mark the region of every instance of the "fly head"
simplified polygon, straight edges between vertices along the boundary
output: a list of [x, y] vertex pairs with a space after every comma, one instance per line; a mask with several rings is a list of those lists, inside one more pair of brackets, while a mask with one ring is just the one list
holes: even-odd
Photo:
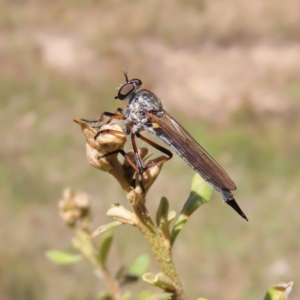
[[124, 72], [124, 74], [126, 82], [125, 84], [121, 86], [118, 92], [118, 95], [113, 98], [115, 99], [124, 100], [127, 98], [131, 99], [132, 98], [135, 96], [135, 91], [137, 91], [142, 86], [142, 82], [141, 80], [136, 78], [134, 79], [128, 80], [128, 77], [127, 72]]

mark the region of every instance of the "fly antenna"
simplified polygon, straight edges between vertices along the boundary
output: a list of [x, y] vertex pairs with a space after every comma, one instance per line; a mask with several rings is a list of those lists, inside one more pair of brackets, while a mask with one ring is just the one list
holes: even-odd
[[123, 72], [125, 77], [126, 82], [128, 83], [129, 82], [128, 75], [127, 71], [124, 72], [123, 70]]

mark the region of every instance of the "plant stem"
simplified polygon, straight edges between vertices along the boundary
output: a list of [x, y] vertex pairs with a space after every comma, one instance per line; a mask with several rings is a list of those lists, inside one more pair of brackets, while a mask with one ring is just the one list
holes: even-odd
[[152, 251], [163, 273], [170, 278], [175, 288], [175, 291], [171, 291], [174, 293], [173, 298], [175, 300], [186, 300], [186, 298], [178, 275], [172, 258], [172, 254], [170, 244], [159, 232], [150, 217], [146, 207], [144, 199], [140, 199], [137, 204], [133, 206], [135, 213], [138, 218], [139, 222], [137, 226], [145, 237], [150, 245]]
[[115, 300], [122, 300], [122, 295], [119, 284], [115, 278], [113, 278], [108, 270], [104, 264], [102, 264], [98, 258], [96, 249], [92, 242], [88, 238], [86, 231], [80, 229], [76, 229], [75, 232], [77, 237], [75, 245], [74, 245], [77, 250], [80, 251], [83, 256], [92, 264], [96, 271], [97, 277], [104, 280], [107, 287], [109, 291]]
[[100, 270], [101, 274], [103, 277], [106, 285], [111, 294], [113, 295], [115, 300], [122, 300], [122, 294], [120, 290], [118, 282], [114, 279], [106, 268], [107, 267], [102, 268], [103, 267], [98, 264], [98, 269]]

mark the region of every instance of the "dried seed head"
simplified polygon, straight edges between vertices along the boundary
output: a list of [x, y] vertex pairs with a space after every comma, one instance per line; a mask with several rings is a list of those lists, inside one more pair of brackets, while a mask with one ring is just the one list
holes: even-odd
[[71, 211], [67, 211], [62, 214], [61, 213], [61, 218], [62, 218], [65, 224], [71, 227], [75, 226], [76, 224], [77, 219], [78, 221], [78, 210], [77, 213], [74, 213], [74, 210], [69, 210]]
[[90, 209], [90, 201], [87, 195], [83, 193], [81, 193], [73, 194], [71, 190], [70, 189], [66, 189], [63, 194], [63, 199], [60, 200], [58, 204], [60, 216], [67, 225], [71, 226], [75, 226], [78, 221], [82, 221], [86, 216], [88, 216]]
[[[146, 194], [149, 189], [156, 179], [160, 171], [165, 160], [164, 156], [157, 158], [147, 162], [148, 158], [147, 156], [148, 152], [148, 148], [141, 148], [137, 150], [146, 167], [150, 168], [140, 176], [136, 173], [138, 167], [134, 168], [133, 164], [136, 165], [135, 156], [133, 150], [126, 153], [128, 158], [131, 162], [131, 164], [125, 159], [122, 165], [118, 159], [118, 150], [122, 150], [126, 142], [126, 135], [123, 129], [117, 124], [113, 124], [111, 123], [102, 125], [98, 131], [88, 124], [95, 124], [95, 121], [73, 120], [78, 124], [79, 124], [87, 140], [86, 151], [87, 159], [90, 165], [102, 171], [108, 172], [116, 178], [124, 190], [129, 194], [132, 186], [136, 188], [140, 187]], [[139, 183], [142, 179], [142, 184]]]
[[78, 120], [74, 119], [74, 123], [75, 122], [80, 125], [81, 129], [85, 136], [88, 143], [89, 145], [90, 143], [91, 147], [96, 148], [98, 146], [94, 138], [97, 133], [97, 132], [94, 128], [90, 127], [87, 123], [81, 120]]
[[111, 163], [106, 159], [110, 157], [98, 158], [104, 153], [101, 153], [90, 145], [91, 144], [86, 143], [86, 153], [87, 159], [89, 163], [92, 167], [96, 168], [105, 172], [109, 172], [113, 170], [113, 167]]
[[90, 200], [87, 194], [83, 193], [76, 193], [73, 199], [74, 203], [74, 205], [78, 208], [85, 211], [89, 209], [90, 207]]
[[156, 165], [152, 167], [149, 168], [143, 175], [143, 183], [145, 191], [145, 194], [153, 184], [157, 178], [162, 168], [163, 164], [159, 164], [161, 165]]
[[123, 148], [126, 142], [126, 135], [121, 127], [117, 124], [104, 124], [100, 129], [101, 133], [97, 136], [96, 140], [97, 148], [98, 151], [104, 153], [109, 153]]
[[[73, 120], [78, 124], [79, 124], [85, 136], [88, 143], [92, 148], [97, 149], [100, 153], [105, 154], [121, 149], [123, 149], [124, 145], [126, 142], [126, 135], [121, 127], [117, 124], [105, 124], [101, 127], [99, 131], [92, 127], [86, 122], [81, 120]], [[95, 138], [98, 132], [98, 135], [96, 139]]]
[[87, 159], [91, 166], [103, 171], [107, 172], [111, 172], [120, 164], [117, 158], [117, 153], [112, 155], [108, 155], [105, 157], [101, 157], [112, 152], [123, 149], [124, 145], [126, 141], [126, 136], [124, 132], [120, 126], [116, 124], [106, 124], [101, 127], [99, 132], [97, 131], [86, 122], [81, 120], [73, 120], [78, 124], [79, 124], [86, 138], [87, 142], [86, 147], [86, 151]]

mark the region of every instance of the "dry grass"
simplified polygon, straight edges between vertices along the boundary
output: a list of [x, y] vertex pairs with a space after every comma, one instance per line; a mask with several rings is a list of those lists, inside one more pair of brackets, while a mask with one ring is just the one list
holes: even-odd
[[[69, 234], [60, 222], [56, 213], [56, 203], [65, 185], [88, 191], [94, 200], [96, 226], [106, 221], [105, 212], [111, 203], [121, 202], [124, 197], [114, 181], [89, 167], [84, 159], [84, 139], [71, 119], [82, 117], [96, 117], [103, 111], [113, 111], [120, 103], [112, 100], [117, 84], [123, 81], [121, 70], [128, 70], [131, 76], [141, 78], [146, 86], [162, 98], [166, 108], [184, 124], [193, 134], [227, 169], [238, 185], [237, 198], [250, 219], [249, 223], [244, 223], [217, 199], [198, 212], [180, 237], [174, 251], [180, 273], [190, 299], [200, 295], [212, 299], [262, 299], [268, 285], [276, 282], [293, 280], [297, 283], [291, 299], [298, 299], [300, 294], [298, 261], [300, 246], [297, 238], [300, 225], [297, 209], [299, 194], [299, 171], [300, 49], [300, 6], [298, 0], [278, 1], [162, 1], [100, 1], [42, 1], [32, 0], [25, 3], [4, 1], [0, 15], [0, 51], [1, 159], [0, 184], [1, 202], [0, 289], [1, 299], [94, 299], [101, 286], [85, 266], [81, 265], [74, 268], [60, 268], [47, 263], [42, 254], [49, 248], [67, 249]], [[161, 194], [167, 196], [178, 210], [188, 193], [189, 182], [193, 174], [180, 159], [176, 158], [167, 164], [149, 196], [149, 204], [154, 212]], [[141, 251], [139, 235], [133, 230], [121, 228], [116, 234], [115, 259], [126, 262], [134, 259]], [[129, 230], [125, 238], [122, 230]], [[147, 245], [143, 244], [143, 251], [147, 251]]]

